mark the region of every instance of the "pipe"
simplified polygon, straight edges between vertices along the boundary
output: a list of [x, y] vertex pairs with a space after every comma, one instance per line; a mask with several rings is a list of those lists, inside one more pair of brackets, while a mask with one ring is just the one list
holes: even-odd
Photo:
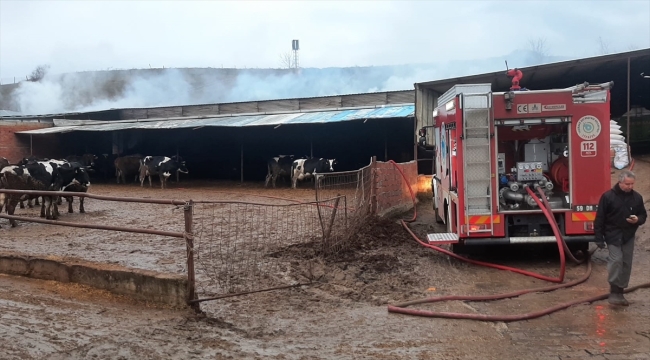
[[505, 189], [502, 192], [502, 196], [504, 199], [519, 202], [523, 202], [524, 200], [524, 194], [518, 193], [515, 192], [507, 188], [503, 188]]
[[[471, 319], [485, 321], [517, 321], [540, 317], [569, 307], [576, 304], [589, 303], [607, 298], [608, 294], [602, 294], [561, 304], [539, 311], [525, 314], [513, 315], [491, 315], [436, 312], [412, 309], [406, 309], [405, 306], [428, 302], [436, 302], [452, 300], [479, 301], [494, 300], [514, 297], [533, 292], [550, 291], [561, 288], [565, 288], [579, 284], [587, 280], [591, 274], [592, 268], [591, 262], [587, 262], [587, 271], [581, 278], [565, 284], [560, 284], [538, 289], [522, 290], [517, 292], [490, 296], [449, 296], [419, 300], [388, 306], [388, 311], [398, 313], [421, 316], [461, 319]], [[410, 184], [406, 182], [414, 205], [414, 214], [411, 220], [401, 220], [402, 225], [417, 242], [426, 247], [431, 248], [455, 258], [472, 263], [529, 275], [530, 273], [521, 270], [498, 265], [485, 263], [464, 258], [439, 247], [424, 243], [411, 230], [406, 223], [415, 221], [417, 214], [416, 203]], [[556, 223], [550, 212], [539, 203], [552, 226], [558, 242], [563, 242], [562, 238]], [[650, 282], [625, 289], [626, 293], [642, 288], [650, 288]], [[564, 278], [564, 249], [560, 245], [559, 249], [562, 262], [560, 279]], [[405, 180], [406, 178], [400, 168], [395, 163], [391, 161]], [[530, 195], [536, 199], [532, 190], [526, 188]]]

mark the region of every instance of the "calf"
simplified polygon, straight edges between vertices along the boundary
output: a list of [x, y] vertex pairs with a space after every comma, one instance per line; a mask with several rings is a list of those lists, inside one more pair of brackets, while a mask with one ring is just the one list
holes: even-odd
[[145, 177], [148, 177], [150, 186], [152, 188], [152, 183], [151, 176], [158, 175], [161, 183], [161, 189], [164, 189], [168, 178], [170, 177], [172, 173], [179, 172], [187, 174], [188, 172], [184, 161], [180, 162], [168, 157], [160, 156], [146, 156], [143, 160], [140, 169], [140, 177], [141, 187], [143, 186]]
[[324, 158], [317, 159], [314, 158], [310, 159], [298, 159], [293, 162], [291, 168], [291, 172], [292, 188], [296, 188], [297, 182], [313, 177], [319, 173], [332, 172], [334, 171], [334, 167], [337, 163], [336, 159], [322, 159]]
[[115, 173], [117, 180], [118, 185], [121, 178], [123, 183], [126, 183], [126, 175], [130, 176], [135, 175], [135, 181], [138, 181], [139, 172], [141, 166], [142, 156], [138, 154], [134, 155], [130, 155], [116, 158], [114, 161]]
[[267, 170], [268, 170], [265, 182], [265, 187], [268, 187], [269, 181], [270, 183], [272, 179], [272, 185], [274, 189], [276, 186], [276, 181], [277, 177], [291, 177], [291, 167], [294, 161], [294, 155], [281, 155], [272, 158], [267, 161]]

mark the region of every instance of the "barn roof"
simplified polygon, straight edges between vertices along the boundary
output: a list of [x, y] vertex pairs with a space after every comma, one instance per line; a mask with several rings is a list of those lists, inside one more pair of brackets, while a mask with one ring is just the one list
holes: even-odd
[[381, 105], [370, 107], [344, 108], [345, 109], [275, 113], [234, 114], [215, 116], [148, 119], [141, 120], [111, 121], [54, 119], [54, 127], [16, 132], [22, 134], [47, 134], [77, 131], [112, 131], [134, 129], [167, 129], [217, 127], [273, 126], [289, 124], [303, 124], [332, 123], [345, 121], [396, 118], [414, 118], [414, 104], [401, 104], [399, 105]]

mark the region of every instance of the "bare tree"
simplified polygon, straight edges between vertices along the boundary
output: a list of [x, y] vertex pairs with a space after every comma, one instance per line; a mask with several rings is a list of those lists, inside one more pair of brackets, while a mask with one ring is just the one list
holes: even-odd
[[597, 54], [602, 55], [609, 54], [610, 52], [609, 42], [605, 41], [600, 35], [597, 40], [597, 43], [599, 47], [599, 53]]
[[280, 64], [281, 68], [292, 68], [293, 66], [293, 57], [291, 53], [292, 52], [286, 52], [281, 54], [280, 55]]
[[542, 63], [546, 58], [549, 54], [549, 51], [547, 45], [546, 39], [541, 37], [536, 39], [529, 39], [528, 44], [529, 50], [533, 53], [534, 57], [534, 61], [537, 63]]
[[27, 81], [37, 82], [43, 79], [48, 71], [49, 69], [49, 65], [38, 65], [27, 78]]

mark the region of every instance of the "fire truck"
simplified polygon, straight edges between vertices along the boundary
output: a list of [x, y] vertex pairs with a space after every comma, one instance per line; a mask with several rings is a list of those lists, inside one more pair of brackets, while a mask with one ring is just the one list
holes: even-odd
[[[458, 84], [438, 98], [438, 105], [433, 112], [435, 146], [434, 173], [432, 177], [433, 205], [437, 222], [447, 225], [445, 232], [428, 234], [429, 244], [452, 244], [454, 252], [463, 252], [473, 245], [484, 245], [557, 242], [551, 222], [555, 224], [571, 250], [586, 249], [590, 241], [594, 241], [593, 230], [595, 216], [600, 195], [611, 187], [610, 158], [610, 92], [613, 82], [594, 85], [586, 83], [563, 89], [529, 90], [519, 87], [520, 72], [514, 76], [510, 92], [491, 92], [491, 84]], [[420, 134], [426, 134], [427, 129], [420, 129]]]

